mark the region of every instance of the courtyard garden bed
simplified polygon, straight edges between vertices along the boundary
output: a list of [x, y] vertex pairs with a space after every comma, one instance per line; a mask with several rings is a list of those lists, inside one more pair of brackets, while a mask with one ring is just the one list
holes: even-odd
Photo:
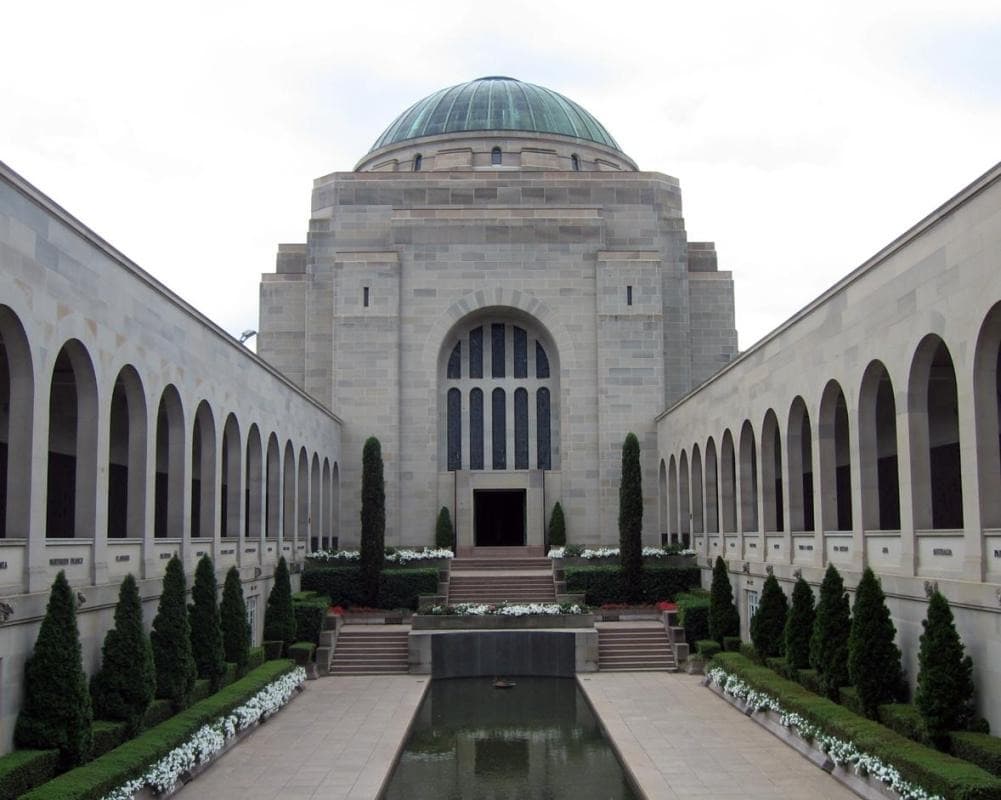
[[472, 604], [438, 605], [424, 609], [412, 618], [411, 625], [416, 630], [442, 629], [449, 630], [478, 630], [501, 629], [509, 630], [559, 628], [593, 628], [595, 617], [586, 606], [566, 603], [501, 603], [497, 604]]
[[[329, 597], [331, 604], [347, 608], [372, 605], [367, 597], [360, 566], [331, 566], [308, 562], [301, 578], [301, 586], [304, 591], [314, 591], [319, 595]], [[420, 595], [437, 595], [439, 584], [439, 570], [434, 567], [411, 568], [384, 570], [380, 575], [377, 607], [385, 609], [417, 609]]]
[[[583, 593], [585, 602], [592, 607], [610, 603], [627, 603], [633, 600], [633, 592], [620, 568], [617, 564], [567, 567], [565, 571], [566, 590], [570, 593]], [[700, 585], [701, 572], [698, 566], [690, 563], [682, 566], [662, 565], [645, 565], [642, 572], [640, 587], [640, 600], [651, 605], [663, 600], [672, 601], [680, 594]]]

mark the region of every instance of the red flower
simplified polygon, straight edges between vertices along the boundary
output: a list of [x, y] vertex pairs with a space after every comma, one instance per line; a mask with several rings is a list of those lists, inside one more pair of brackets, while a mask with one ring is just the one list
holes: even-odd
[[677, 604], [672, 602], [665, 601], [661, 601], [657, 603], [657, 608], [662, 611], [677, 611]]
[[337, 616], [341, 616], [344, 614], [344, 610], [340, 605], [330, 606], [329, 613]]

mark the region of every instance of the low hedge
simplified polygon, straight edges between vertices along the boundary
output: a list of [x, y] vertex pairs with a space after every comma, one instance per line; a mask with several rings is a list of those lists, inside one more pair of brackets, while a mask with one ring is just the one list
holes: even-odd
[[878, 720], [887, 727], [908, 738], [924, 744], [931, 744], [924, 721], [917, 707], [911, 704], [898, 703], [880, 705], [877, 710]]
[[127, 722], [121, 721], [95, 720], [92, 725], [93, 742], [91, 754], [91, 758], [97, 758], [122, 744], [127, 738]]
[[859, 715], [864, 715], [858, 695], [857, 689], [853, 686], [845, 686], [839, 688], [838, 696], [838, 700], [841, 705]]
[[686, 641], [693, 650], [696, 644], [700, 640], [709, 638], [709, 627], [708, 623], [710, 600], [709, 595], [699, 592], [685, 592], [677, 595], [675, 599], [678, 609], [678, 624], [684, 627]]
[[[625, 603], [631, 600], [631, 592], [620, 566], [613, 564], [564, 568], [567, 591], [571, 593], [584, 593], [586, 604], [598, 606], [608, 603]], [[681, 594], [700, 585], [701, 572], [698, 566], [666, 566], [644, 565], [640, 582], [640, 598], [643, 602], [654, 603], [663, 600], [672, 601]]]
[[720, 652], [722, 651], [719, 644], [716, 640], [710, 639], [704, 639], [696, 642], [696, 652], [705, 659], [710, 659]]
[[739, 652], [742, 643], [739, 636], [724, 636], [722, 644], [723, 645], [722, 650], [728, 651]]
[[143, 728], [147, 729], [155, 727], [170, 718], [174, 713], [173, 708], [169, 700], [163, 699], [154, 699], [151, 703], [147, 710], [143, 720]]
[[1001, 738], [984, 733], [968, 732], [950, 732], [949, 739], [953, 755], [975, 764], [996, 776], [1001, 777]]
[[[424, 594], [438, 594], [439, 570], [435, 567], [419, 568], [405, 568], [383, 571], [380, 576], [377, 606], [384, 609], [407, 608], [417, 610], [418, 596]], [[366, 605], [366, 594], [360, 568], [356, 566], [321, 566], [308, 564], [301, 580], [303, 590], [310, 590], [329, 598], [332, 604], [346, 607]]]
[[819, 679], [816, 670], [812, 669], [802, 669], [797, 671], [796, 682], [807, 690], [816, 694], [823, 694], [820, 690]]
[[58, 750], [19, 750], [0, 757], [0, 800], [14, 800], [34, 787], [51, 780], [56, 774], [60, 765], [60, 755]]
[[329, 597], [319, 596], [314, 592], [301, 592], [297, 595], [312, 595], [300, 599], [293, 595], [293, 610], [296, 621], [296, 635], [298, 640], [319, 644], [319, 635], [323, 628], [324, 619], [331, 604]]
[[99, 758], [64, 774], [23, 795], [22, 800], [97, 800], [129, 780], [139, 777], [153, 764], [172, 750], [185, 742], [202, 726], [232, 711], [277, 678], [293, 669], [292, 661], [270, 661], [228, 687], [180, 712], [167, 721], [120, 746]]
[[904, 779], [934, 794], [940, 794], [952, 800], [1001, 800], [1001, 781], [982, 768], [908, 739], [878, 723], [863, 717], [778, 675], [767, 667], [757, 666], [740, 654], [723, 652], [715, 656], [711, 666], [718, 666], [740, 678], [752, 688], [775, 697], [785, 710], [797, 713], [830, 735], [852, 742], [861, 750], [877, 757], [898, 770]]
[[248, 661], [245, 674], [265, 664], [267, 660], [265, 656], [265, 651], [263, 646], [250, 648], [248, 655]]
[[761, 661], [759, 658], [756, 650], [752, 642], [741, 642], [739, 649], [739, 653], [752, 662], [757, 664]]

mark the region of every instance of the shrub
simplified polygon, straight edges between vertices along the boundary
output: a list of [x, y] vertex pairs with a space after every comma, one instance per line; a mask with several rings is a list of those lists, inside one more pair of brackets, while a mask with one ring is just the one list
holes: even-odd
[[767, 667], [785, 678], [787, 674], [787, 664], [785, 658], [780, 656], [775, 656], [764, 659], [764, 662]]
[[169, 700], [161, 699], [154, 699], [147, 710], [143, 722], [143, 728], [148, 729], [156, 726], [173, 716], [174, 712], [171, 704]]
[[857, 690], [854, 686], [845, 686], [839, 688], [838, 697], [838, 701], [841, 705], [855, 713], [865, 716], [861, 704]]
[[675, 598], [678, 608], [678, 624], [684, 627], [686, 641], [693, 650], [696, 642], [700, 640], [709, 638], [708, 616], [709, 612], [709, 598], [707, 594], [695, 593], [680, 593]]
[[293, 596], [293, 610], [295, 615], [297, 636], [299, 640], [318, 644], [325, 617], [330, 606], [330, 598], [325, 596], [316, 596], [316, 592], [308, 592], [314, 596], [299, 601]]
[[608, 603], [629, 603], [637, 599], [650, 603], [677, 597], [680, 593], [698, 586], [700, 579], [699, 567], [649, 566], [642, 571], [640, 583], [634, 587], [630, 585], [629, 580], [620, 566], [613, 564], [591, 566], [568, 567], [564, 570], [568, 592], [583, 592], [588, 605], [602, 605]]
[[721, 556], [717, 556], [714, 566], [710, 594], [709, 632], [711, 638], [721, 643], [724, 636], [739, 636], [740, 628], [739, 615], [733, 601], [733, 595], [726, 565]]
[[968, 732], [954, 732], [949, 735], [952, 753], [958, 757], [975, 764], [996, 776], [1001, 777], [1001, 738], [982, 733]]
[[750, 622], [750, 631], [752, 640], [759, 656], [766, 659], [783, 655], [784, 647], [784, 635], [788, 605], [786, 597], [774, 575], [769, 575], [765, 581], [757, 610]]
[[787, 617], [784, 634], [785, 644], [785, 658], [790, 669], [805, 669], [809, 667], [810, 640], [815, 618], [815, 603], [812, 589], [803, 578], [799, 576], [793, 588], [791, 608]]
[[248, 655], [248, 662], [247, 666], [248, 670], [254, 670], [266, 663], [264, 648], [260, 646], [250, 648]]
[[972, 676], [973, 665], [970, 656], [964, 654], [964, 647], [956, 630], [951, 610], [945, 597], [936, 590], [929, 600], [927, 616], [923, 623], [924, 631], [921, 636], [918, 657], [919, 669], [915, 694], [915, 703], [921, 714], [933, 742], [940, 747], [946, 746], [948, 732], [962, 730], [970, 724], [974, 715], [973, 701], [974, 687]]
[[128, 728], [128, 723], [104, 720], [95, 720], [92, 727], [93, 735], [92, 757], [97, 758], [118, 746], [131, 737]]
[[742, 642], [739, 647], [739, 652], [749, 660], [755, 663], [761, 663], [762, 660], [758, 654], [753, 644], [748, 642]]
[[127, 781], [142, 775], [149, 766], [186, 741], [201, 727], [232, 711], [273, 681], [293, 668], [291, 661], [275, 661], [256, 669], [237, 682], [194, 705], [94, 761], [64, 774], [24, 795], [21, 800], [98, 800]]
[[141, 728], [144, 716], [155, 694], [156, 680], [151, 643], [143, 626], [142, 608], [137, 583], [132, 575], [128, 574], [121, 584], [114, 616], [115, 625], [106, 635], [102, 650], [102, 665], [91, 681], [91, 693], [95, 714], [99, 719], [125, 721], [127, 736], [135, 736]]
[[14, 800], [32, 788], [53, 779], [60, 766], [59, 750], [54, 749], [50, 750], [18, 750], [0, 757], [0, 800]]
[[82, 662], [81, 648], [76, 619], [75, 599], [64, 573], [61, 569], [53, 583], [47, 607], [32, 654], [25, 664], [24, 699], [15, 727], [14, 736], [16, 747], [45, 750], [58, 749], [63, 766], [77, 765], [89, 757], [92, 744], [92, 706]]
[[919, 710], [912, 704], [893, 703], [880, 705], [877, 711], [877, 719], [887, 727], [912, 740], [926, 744], [930, 743], [929, 737]]
[[705, 639], [696, 642], [696, 651], [703, 658], [708, 660], [721, 651], [719, 643], [712, 639]]
[[246, 669], [250, 642], [250, 633], [239, 570], [234, 566], [228, 570], [224, 584], [223, 594], [220, 610], [220, 619], [225, 662], [235, 664], [239, 675]]
[[440, 511], [437, 520], [435, 534], [435, 547], [441, 549], [453, 549], [454, 545], [454, 532], [448, 508], [443, 506]]
[[742, 643], [740, 637], [736, 636], [727, 636], [723, 638], [723, 650], [728, 651], [734, 651], [739, 652]]
[[185, 599], [185, 580], [180, 560], [175, 554], [168, 563], [163, 581], [163, 589], [153, 627], [151, 638], [156, 674], [156, 697], [169, 700], [175, 713], [188, 706], [196, 675], [196, 668], [191, 652], [190, 627]]
[[752, 664], [737, 653], [720, 653], [713, 658], [713, 666], [720, 666], [744, 680], [748, 685], [777, 699], [786, 711], [799, 714], [828, 734], [852, 742], [861, 750], [875, 756], [898, 769], [904, 779], [921, 787], [930, 793], [960, 800], [996, 800], [1001, 797], [1001, 782], [979, 767], [904, 738], [876, 722], [860, 716], [777, 675], [770, 670]]
[[363, 448], [362, 484], [361, 489], [361, 544], [360, 553], [361, 571], [365, 593], [365, 602], [371, 606], [377, 602], [379, 587], [379, 579], [384, 559], [385, 505], [385, 492], [380, 441], [374, 437], [368, 437]]
[[832, 700], [837, 699], [840, 687], [848, 684], [848, 639], [850, 627], [849, 601], [839, 572], [833, 565], [829, 565], [822, 583], [810, 645], [810, 665], [816, 670], [818, 684], [822, 693]]
[[267, 641], [281, 641], [287, 647], [296, 641], [296, 623], [292, 605], [290, 577], [284, 555], [279, 560], [274, 573], [274, 583], [269, 596], [265, 612], [263, 638]]
[[848, 647], [848, 666], [850, 680], [857, 692], [860, 712], [875, 720], [879, 706], [897, 700], [902, 677], [900, 650], [894, 642], [896, 631], [891, 619], [880, 583], [871, 569], [866, 568], [856, 590]]
[[316, 646], [313, 642], [304, 641], [295, 643], [288, 648], [290, 656], [297, 665], [304, 666], [312, 660], [314, 651], [316, 650]]
[[566, 543], [566, 528], [564, 515], [562, 507], [558, 500], [554, 505], [550, 519], [548, 534], [549, 547], [563, 547]]
[[[439, 575], [438, 569], [431, 567], [386, 570], [380, 577], [380, 587], [376, 603], [379, 608], [417, 608], [419, 595], [426, 594], [430, 595], [437, 594]], [[360, 568], [355, 566], [338, 567], [318, 566], [309, 566], [302, 576], [302, 586], [330, 598], [332, 604], [347, 607], [369, 605], [366, 599], [365, 589]]]
[[796, 682], [809, 691], [816, 694], [822, 694], [818, 677], [817, 671], [813, 669], [802, 669], [797, 672]]
[[192, 652], [198, 676], [209, 680], [211, 691], [215, 691], [219, 688], [225, 669], [225, 655], [222, 635], [220, 609], [218, 603], [218, 589], [213, 562], [206, 554], [199, 560], [196, 570], [192, 593], [193, 604], [190, 611], [190, 617]]
[[628, 600], [633, 601], [639, 600], [641, 596], [640, 586], [643, 569], [642, 546], [642, 524], [643, 506], [639, 442], [635, 434], [630, 432], [626, 437], [622, 449], [622, 459], [618, 518], [620, 545], [620, 562], [626, 581], [625, 587]]

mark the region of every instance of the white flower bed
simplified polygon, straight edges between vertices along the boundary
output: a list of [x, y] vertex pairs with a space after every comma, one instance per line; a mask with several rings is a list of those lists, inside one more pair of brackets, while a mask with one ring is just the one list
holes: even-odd
[[[600, 547], [584, 549], [578, 557], [590, 560], [609, 557], [618, 557], [620, 552], [618, 547]], [[642, 548], [642, 556], [647, 557], [661, 558], [673, 555], [689, 556], [696, 555], [695, 550], [685, 549], [670, 553], [661, 548], [647, 546]], [[556, 547], [549, 550], [548, 555], [549, 559], [559, 559], [565, 557], [565, 547]]]
[[[448, 549], [430, 548], [423, 548], [422, 550], [404, 549], [397, 550], [385, 556], [386, 561], [403, 565], [416, 561], [440, 559], [454, 559], [454, 552]], [[345, 550], [331, 551], [319, 550], [307, 555], [308, 559], [318, 562], [355, 562], [360, 560], [360, 552], [356, 550]]]
[[104, 796], [101, 800], [129, 800], [148, 785], [156, 795], [162, 794], [174, 786], [182, 774], [206, 762], [223, 749], [228, 741], [253, 724], [268, 717], [288, 703], [294, 693], [307, 679], [304, 668], [298, 667], [268, 685], [245, 703], [228, 714], [202, 727], [186, 742], [173, 750], [153, 765], [140, 777], [132, 780]]
[[577, 615], [589, 613], [587, 607], [577, 604], [537, 603], [528, 603], [518, 604], [510, 603], [488, 604], [460, 603], [451, 606], [441, 605], [431, 607], [427, 613], [434, 615], [463, 616], [485, 616], [492, 615], [517, 617], [535, 615], [547, 616], [566, 615]]
[[752, 688], [736, 676], [717, 666], [707, 673], [708, 680], [726, 694], [744, 701], [755, 713], [766, 709], [780, 715], [780, 723], [787, 728], [795, 728], [801, 738], [811, 741], [837, 765], [851, 767], [860, 776], [873, 776], [899, 794], [902, 800], [944, 800], [940, 795], [931, 795], [925, 790], [905, 780], [896, 768], [883, 762], [877, 757], [859, 750], [854, 743], [827, 734], [798, 714], [785, 710], [775, 698]]

